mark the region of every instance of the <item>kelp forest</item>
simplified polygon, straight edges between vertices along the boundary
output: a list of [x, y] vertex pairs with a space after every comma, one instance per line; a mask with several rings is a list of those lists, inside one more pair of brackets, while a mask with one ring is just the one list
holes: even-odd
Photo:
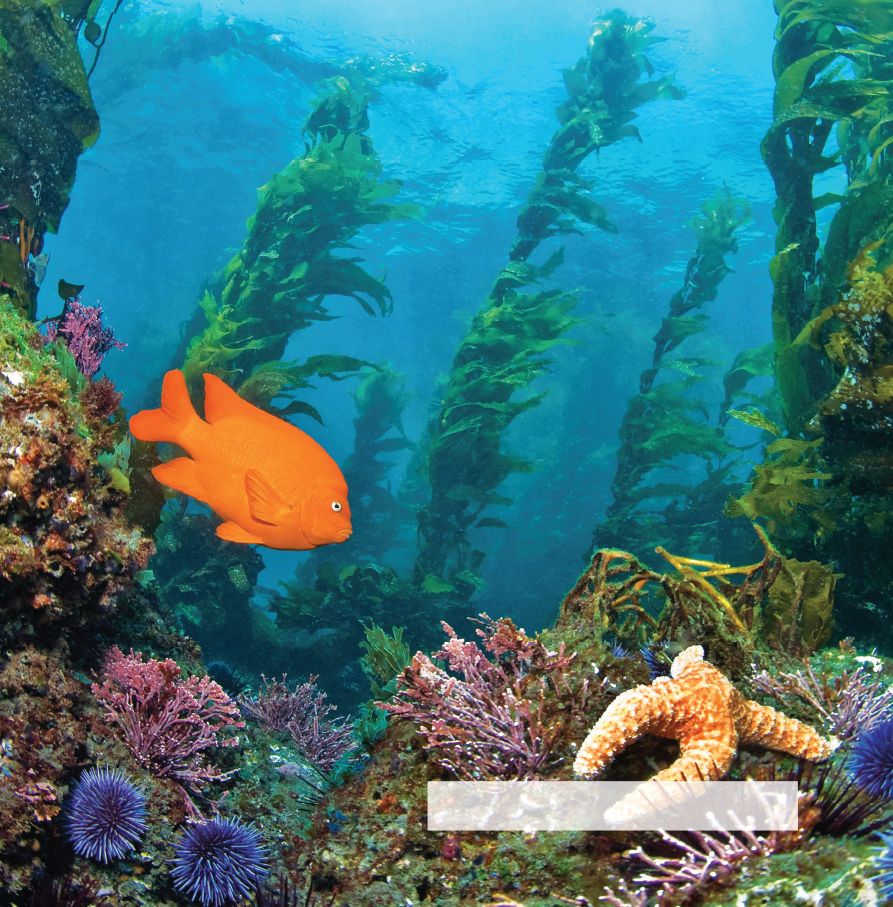
[[[369, 230], [394, 222], [424, 222], [428, 212], [374, 145], [371, 126], [386, 90], [436, 94], [451, 76], [438, 62], [404, 54], [316, 60], [248, 18], [148, 17], [137, 26], [160, 68], [237, 54], [313, 89], [296, 154], [260, 187], [240, 245], [183, 310], [166, 367], [181, 370], [200, 413], [204, 374], [216, 375], [254, 406], [312, 432], [334, 419], [320, 399], [352, 413], [353, 450], [340, 464], [350, 492], [353, 539], [293, 557], [293, 575], [267, 583], [264, 548], [217, 538], [217, 515], [151, 478], [172, 448], [132, 437], [127, 418], [160, 394], [161, 374], [145, 374], [146, 400], [128, 400], [100, 370], [103, 355], [124, 345], [74, 282], [44, 283], [46, 234], [60, 234], [80, 161], [102, 133], [90, 86], [123, 5], [95, 0], [0, 0], [0, 591], [1, 904], [492, 904], [750, 904], [771, 878], [774, 903], [792, 903], [794, 881], [817, 903], [854, 906], [839, 891], [893, 891], [893, 856], [877, 847], [893, 818], [890, 777], [872, 787], [848, 776], [879, 750], [888, 777], [893, 731], [861, 743], [889, 711], [893, 510], [893, 5], [887, 0], [775, 0], [773, 107], [759, 151], [775, 192], [771, 298], [751, 298], [746, 319], [764, 319], [768, 343], [709, 358], [753, 201], [725, 182], [691, 188], [694, 218], [666, 226], [685, 266], [654, 323], [609, 454], [609, 498], [603, 513], [579, 511], [561, 546], [578, 554], [578, 570], [554, 601], [542, 601], [540, 625], [519, 629], [511, 602], [489, 595], [488, 570], [511, 577], [514, 557], [536, 565], [537, 548], [512, 553], [497, 540], [524, 519], [517, 495], [550, 496], [535, 439], [550, 434], [540, 407], [558, 384], [575, 388], [565, 351], [586, 357], [587, 291], [564, 257], [569, 236], [601, 255], [623, 256], [626, 239], [612, 212], [610, 171], [625, 145], [653, 143], [650, 110], [686, 98], [686, 87], [653, 53], [663, 36], [652, 21], [618, 9], [597, 15], [563, 70], [562, 99], [484, 298], [466, 300], [459, 341], [419, 424], [405, 417], [418, 392], [395, 356], [356, 355], [323, 322], [386, 322], [401, 301], [363, 254]], [[426, 780], [571, 779], [578, 746], [617, 693], [660, 677], [692, 645], [742, 692], [842, 741], [840, 754], [820, 766], [756, 748], [739, 751], [731, 777], [795, 778], [805, 796], [799, 831], [757, 839], [593, 834], [441, 833], [425, 828]], [[87, 766], [109, 766], [136, 781], [137, 831], [100, 853], [78, 832], [77, 779]], [[198, 879], [187, 845], [224, 818], [246, 854], [265, 852], [248, 880]], [[618, 759], [611, 778], [640, 779], [673, 758], [667, 744], [649, 737]], [[175, 723], [151, 731], [174, 742], [153, 751], [148, 723], [167, 709]], [[580, 421], [600, 419], [598, 400], [579, 398]]]

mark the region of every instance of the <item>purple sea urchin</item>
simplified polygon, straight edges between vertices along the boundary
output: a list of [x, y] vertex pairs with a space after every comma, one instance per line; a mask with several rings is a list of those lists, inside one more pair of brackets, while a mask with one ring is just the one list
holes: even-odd
[[879, 894], [885, 901], [893, 895], [893, 835], [889, 834], [882, 834], [881, 837], [887, 848], [878, 860], [879, 867], [882, 871], [874, 880], [879, 889]]
[[259, 833], [253, 825], [240, 823], [237, 819], [216, 819], [192, 825], [185, 833], [175, 848], [174, 867], [171, 872], [175, 887], [205, 907], [218, 907], [246, 897], [255, 892], [268, 873], [266, 850], [261, 842]]
[[66, 816], [67, 832], [76, 854], [106, 863], [123, 856], [138, 840], [145, 829], [145, 795], [122, 772], [104, 767], [99, 769], [94, 767], [83, 773], [72, 794]]
[[871, 795], [893, 800], [893, 719], [887, 719], [871, 726], [856, 738], [849, 761], [849, 768], [857, 785]]

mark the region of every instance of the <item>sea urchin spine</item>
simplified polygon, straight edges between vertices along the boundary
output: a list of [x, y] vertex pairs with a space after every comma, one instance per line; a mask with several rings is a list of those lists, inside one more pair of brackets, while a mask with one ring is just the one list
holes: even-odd
[[175, 887], [205, 907], [217, 907], [245, 898], [256, 891], [267, 875], [267, 854], [256, 828], [233, 819], [215, 819], [191, 825], [176, 846], [172, 872]]
[[121, 857], [134, 845], [145, 830], [145, 795], [122, 772], [104, 767], [99, 769], [94, 767], [83, 773], [72, 793], [66, 816], [66, 828], [76, 854], [106, 863]]

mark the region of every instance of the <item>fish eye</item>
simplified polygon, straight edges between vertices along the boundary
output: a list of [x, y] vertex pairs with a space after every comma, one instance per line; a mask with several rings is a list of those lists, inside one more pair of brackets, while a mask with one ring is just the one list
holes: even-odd
[[342, 509], [342, 504], [338, 501], [332, 501], [331, 506], [332, 510], [339, 513]]

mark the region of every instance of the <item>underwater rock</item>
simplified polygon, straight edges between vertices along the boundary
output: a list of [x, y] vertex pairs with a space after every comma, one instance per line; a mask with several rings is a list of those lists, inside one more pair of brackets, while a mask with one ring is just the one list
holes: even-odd
[[0, 347], [4, 355], [5, 372], [0, 380], [0, 478], [5, 489], [0, 497], [0, 591], [6, 604], [0, 630], [0, 640], [57, 632], [82, 625], [89, 616], [114, 609], [117, 597], [131, 586], [137, 573], [145, 568], [154, 545], [131, 526], [124, 514], [128, 495], [112, 485], [98, 458], [111, 444], [109, 425], [86, 417], [33, 327], [15, 311], [8, 298], [0, 301]]

